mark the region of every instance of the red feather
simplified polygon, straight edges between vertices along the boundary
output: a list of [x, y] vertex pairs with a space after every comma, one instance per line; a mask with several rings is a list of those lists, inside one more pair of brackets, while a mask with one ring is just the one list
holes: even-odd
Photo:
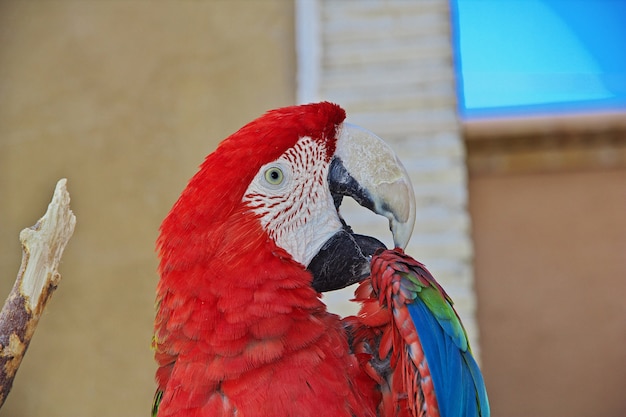
[[[376, 381], [382, 394], [382, 398], [377, 410], [380, 417], [439, 417], [439, 411], [434, 389], [427, 362], [417, 333], [405, 304], [410, 301], [411, 293], [402, 287], [401, 274], [408, 271], [407, 266], [400, 262], [394, 263], [394, 251], [386, 251], [374, 256], [370, 277], [362, 282], [357, 289], [355, 301], [363, 303], [358, 317], [350, 317], [343, 320], [352, 328], [354, 340], [353, 347], [356, 353], [363, 356], [360, 362], [363, 371]], [[382, 374], [373, 362], [389, 360]]]

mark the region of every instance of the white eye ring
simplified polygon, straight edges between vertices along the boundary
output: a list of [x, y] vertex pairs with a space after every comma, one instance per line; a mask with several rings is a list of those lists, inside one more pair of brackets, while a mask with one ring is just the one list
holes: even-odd
[[265, 170], [264, 175], [265, 181], [269, 184], [273, 186], [278, 186], [283, 182], [285, 177], [282, 169], [276, 166], [272, 166]]

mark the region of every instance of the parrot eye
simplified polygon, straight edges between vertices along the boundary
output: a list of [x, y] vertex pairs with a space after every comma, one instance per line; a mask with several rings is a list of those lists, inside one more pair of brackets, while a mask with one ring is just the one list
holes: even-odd
[[283, 172], [280, 168], [276, 167], [269, 167], [265, 172], [265, 179], [269, 184], [274, 185], [279, 185], [283, 182], [284, 178], [284, 176]]

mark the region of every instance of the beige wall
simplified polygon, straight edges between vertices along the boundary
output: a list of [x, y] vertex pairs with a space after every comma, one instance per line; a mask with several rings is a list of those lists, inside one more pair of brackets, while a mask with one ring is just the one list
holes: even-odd
[[19, 230], [34, 223], [45, 210], [57, 179], [66, 176], [78, 224], [60, 269], [64, 278], [45, 313], [0, 416], [140, 416], [149, 414], [154, 386], [151, 340], [156, 262], [154, 243], [160, 222], [204, 156], [213, 149], [218, 141], [267, 109], [293, 103], [295, 79], [293, 33], [293, 6], [291, 1], [94, 1], [0, 1], [0, 294], [8, 294], [20, 262]]
[[494, 416], [523, 417], [593, 416], [618, 417], [626, 415], [626, 401], [623, 394], [626, 383], [626, 226], [626, 168], [597, 169], [534, 173], [509, 173], [472, 175], [470, 179], [470, 207], [473, 223], [476, 256], [475, 263], [483, 368]]
[[626, 415], [626, 404], [623, 393], [626, 379], [626, 246], [626, 114], [617, 112], [564, 115], [550, 115], [513, 119], [471, 121], [464, 126], [468, 157], [470, 208], [475, 248], [475, 268], [481, 340], [483, 349], [483, 368], [495, 416], [523, 417], [586, 416], [620, 417]]

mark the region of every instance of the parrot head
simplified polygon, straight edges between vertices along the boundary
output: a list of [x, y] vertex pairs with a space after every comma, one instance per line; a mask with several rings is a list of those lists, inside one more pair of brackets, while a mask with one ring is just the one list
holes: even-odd
[[346, 112], [337, 105], [326, 102], [275, 109], [246, 125], [223, 141], [205, 160], [162, 224], [158, 242], [161, 258], [160, 268], [162, 275], [173, 269], [184, 270], [193, 275], [193, 267], [209, 257], [223, 263], [238, 262], [238, 255], [247, 250], [254, 252], [263, 247], [286, 261], [294, 261], [310, 271], [313, 276], [312, 286], [319, 292], [341, 288], [365, 278], [369, 273], [369, 257], [384, 244], [375, 239], [354, 233], [340, 215], [339, 208], [343, 197], [350, 197], [366, 208], [388, 219], [396, 247], [405, 247], [411, 235], [415, 218], [415, 205], [412, 187], [406, 171], [395, 154], [388, 145], [369, 131], [345, 122]]

